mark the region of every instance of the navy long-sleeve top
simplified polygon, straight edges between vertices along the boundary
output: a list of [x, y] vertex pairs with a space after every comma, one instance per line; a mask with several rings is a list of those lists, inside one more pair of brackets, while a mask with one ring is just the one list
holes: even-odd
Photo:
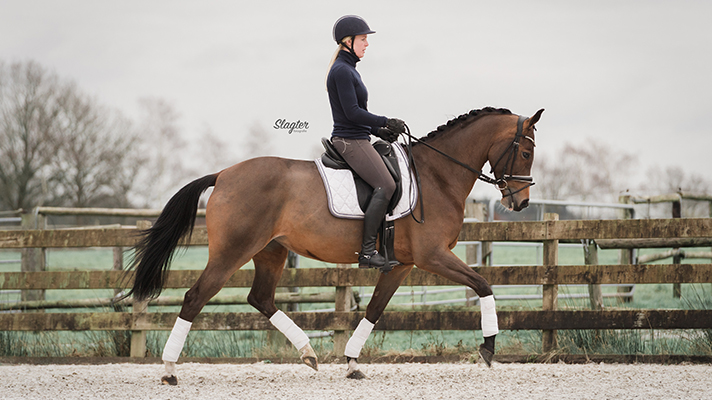
[[341, 137], [353, 139], [370, 139], [369, 135], [376, 132], [379, 128], [385, 126], [387, 118], [370, 113], [367, 109], [368, 92], [359, 74], [356, 70], [356, 64], [360, 59], [349, 52], [341, 50], [332, 66], [327, 78], [327, 87], [334, 123], [331, 137]]

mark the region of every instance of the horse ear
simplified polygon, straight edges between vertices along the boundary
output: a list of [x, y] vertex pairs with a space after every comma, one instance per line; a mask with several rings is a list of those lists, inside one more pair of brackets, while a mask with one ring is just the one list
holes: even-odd
[[531, 127], [535, 125], [539, 120], [541, 116], [541, 115], [544, 111], [544, 109], [540, 109], [540, 110], [536, 112], [533, 116], [528, 119], [528, 126]]

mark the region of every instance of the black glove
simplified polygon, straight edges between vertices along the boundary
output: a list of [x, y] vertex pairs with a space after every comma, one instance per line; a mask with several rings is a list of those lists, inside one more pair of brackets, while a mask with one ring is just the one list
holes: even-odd
[[390, 143], [394, 142], [398, 139], [398, 135], [387, 128], [383, 127], [380, 127], [375, 134], [380, 138]]
[[388, 118], [386, 122], [386, 128], [393, 132], [397, 134], [404, 133], [405, 131], [405, 122], [402, 120], [394, 118]]

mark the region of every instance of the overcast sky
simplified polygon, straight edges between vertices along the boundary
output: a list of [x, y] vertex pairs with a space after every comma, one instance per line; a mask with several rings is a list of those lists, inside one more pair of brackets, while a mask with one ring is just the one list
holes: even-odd
[[[179, 124], [187, 141], [195, 140], [208, 126], [238, 154], [250, 127], [259, 124], [271, 134], [274, 155], [308, 159], [315, 157], [321, 137], [330, 135], [332, 121], [324, 85], [327, 64], [335, 48], [330, 32], [336, 19], [345, 14], [360, 14], [377, 33], [369, 37], [370, 46], [358, 68], [370, 92], [369, 108], [373, 113], [404, 119], [419, 137], [451, 118], [475, 108], [490, 106], [509, 108], [516, 114], [530, 115], [545, 107], [537, 135], [537, 152], [554, 154], [565, 143], [583, 146], [590, 137], [621, 151], [638, 155], [641, 171], [653, 165], [683, 167], [687, 173], [709, 174], [712, 145], [712, 27], [712, 1], [365, 1], [351, 2], [317, 1], [304, 2], [256, 1], [0, 1], [0, 60], [7, 62], [33, 60], [78, 83], [81, 89], [134, 118], [138, 115], [138, 99], [149, 96], [167, 99], [181, 115]], [[308, 132], [289, 134], [272, 126], [279, 119], [308, 121]]]

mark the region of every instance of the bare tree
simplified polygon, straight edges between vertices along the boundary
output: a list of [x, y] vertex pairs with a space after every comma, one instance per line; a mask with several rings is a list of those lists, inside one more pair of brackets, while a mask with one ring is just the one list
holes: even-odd
[[80, 93], [74, 85], [68, 85], [61, 100], [61, 110], [55, 142], [56, 152], [53, 162], [56, 170], [60, 172], [59, 179], [61, 190], [57, 194], [56, 202], [76, 207], [103, 206], [125, 207], [129, 205], [128, 196], [133, 186], [132, 175], [134, 170], [141, 162], [131, 158], [131, 154], [136, 145], [137, 137], [132, 131], [130, 122], [119, 114], [98, 105], [96, 101]]
[[[712, 184], [709, 180], [698, 174], [686, 174], [684, 170], [678, 166], [670, 166], [663, 168], [659, 166], [649, 167], [646, 173], [646, 179], [641, 186], [641, 190], [647, 193], [654, 194], [666, 194], [684, 192], [703, 194], [708, 194], [712, 193]], [[681, 203], [682, 208], [681, 212], [683, 217], [709, 217], [710, 210], [708, 202], [703, 202], [683, 199]], [[670, 216], [670, 205], [659, 205], [646, 211], [652, 216], [665, 218]]]
[[57, 182], [57, 172], [50, 168], [51, 160], [54, 156], [54, 142], [53, 138], [56, 133], [56, 119], [60, 111], [59, 98], [62, 90], [57, 75], [48, 72], [35, 62], [14, 63], [8, 67], [0, 62], [0, 204], [7, 209], [29, 209], [46, 201]]
[[138, 129], [141, 140], [139, 146], [143, 167], [138, 171], [137, 178], [141, 189], [136, 191], [136, 200], [141, 206], [150, 207], [161, 207], [167, 200], [189, 176], [185, 164], [186, 143], [181, 136], [178, 121], [180, 115], [172, 104], [161, 98], [150, 97], [140, 99], [139, 104], [141, 108], [142, 114]]
[[548, 199], [603, 201], [615, 201], [620, 193], [630, 188], [630, 172], [637, 162], [635, 156], [621, 152], [616, 152], [604, 144], [591, 139], [584, 145], [578, 147], [567, 143], [556, 157], [542, 157], [538, 153], [533, 169], [538, 182], [535, 188], [540, 197]]
[[23, 63], [14, 63], [9, 68], [0, 62], [0, 207], [12, 209], [30, 209], [38, 205], [105, 206], [130, 206], [129, 197], [134, 186], [134, 174], [141, 164], [141, 159], [136, 159], [135, 140], [130, 121], [113, 111], [99, 105], [97, 101], [83, 94], [73, 82], [62, 80], [33, 61]]

